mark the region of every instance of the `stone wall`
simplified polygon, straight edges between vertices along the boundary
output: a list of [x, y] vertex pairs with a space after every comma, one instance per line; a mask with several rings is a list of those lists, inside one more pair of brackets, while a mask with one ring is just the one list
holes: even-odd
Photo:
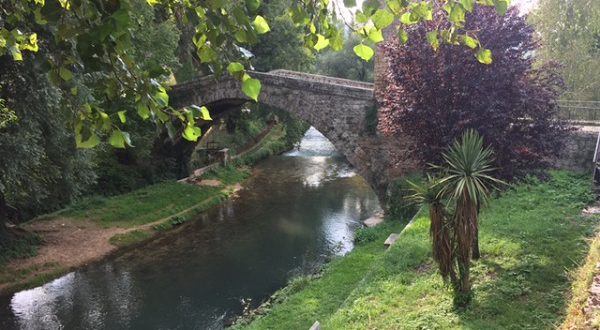
[[598, 132], [587, 130], [583, 131], [579, 130], [572, 133], [567, 139], [563, 151], [554, 164], [557, 168], [583, 172], [588, 172], [591, 174], [594, 166], [593, 161], [597, 138], [598, 138]]
[[[395, 137], [380, 136], [369, 132], [367, 114], [376, 107], [372, 84], [316, 75], [286, 71], [276, 71], [268, 73], [250, 73], [261, 81], [262, 87], [259, 102], [287, 111], [310, 124], [323, 134], [346, 158], [370, 185], [378, 196], [384, 207], [387, 200], [387, 190], [392, 178], [398, 177], [415, 170], [416, 164], [408, 157], [411, 144]], [[218, 79], [206, 77], [175, 86], [170, 93], [171, 103], [175, 108], [193, 105], [207, 105], [213, 114], [219, 116], [215, 111], [225, 107], [213, 106], [220, 104], [241, 104], [248, 101], [247, 97], [242, 93], [240, 83], [230, 77], [225, 76]]]

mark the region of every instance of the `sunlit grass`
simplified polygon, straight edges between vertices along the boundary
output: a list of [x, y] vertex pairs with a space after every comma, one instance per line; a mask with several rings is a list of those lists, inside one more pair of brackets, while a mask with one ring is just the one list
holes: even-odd
[[[562, 172], [555, 172], [551, 181], [544, 183], [534, 180], [519, 184], [491, 202], [491, 206], [482, 213], [480, 236], [482, 259], [472, 263], [472, 277], [474, 281], [474, 300], [466, 311], [459, 312], [453, 309], [451, 290], [443, 283], [432, 262], [428, 218], [421, 215], [388, 253], [383, 253], [380, 241], [376, 240], [356, 249], [349, 257], [373, 251], [369, 260], [352, 262], [346, 268], [333, 264], [323, 277], [314, 281], [273, 309], [267, 316], [251, 324], [250, 329], [307, 329], [315, 320], [319, 320], [325, 329], [554, 329], [564, 318], [570, 294], [570, 278], [568, 274], [582, 262], [588, 248], [586, 239], [594, 235], [599, 219], [580, 216], [581, 208], [592, 199], [589, 178]], [[350, 277], [354, 274], [361, 278], [347, 285], [339, 285], [335, 278]], [[338, 297], [328, 305], [322, 302], [331, 300], [330, 294]]]

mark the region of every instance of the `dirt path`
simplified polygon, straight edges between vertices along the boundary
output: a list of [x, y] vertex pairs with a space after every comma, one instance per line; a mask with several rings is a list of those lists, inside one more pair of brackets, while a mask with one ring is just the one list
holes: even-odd
[[37, 255], [30, 258], [13, 260], [1, 271], [6, 274], [12, 274], [15, 278], [4, 283], [0, 283], [0, 294], [10, 288], [30, 282], [34, 278], [47, 274], [72, 270], [102, 259], [118, 249], [108, 241], [112, 236], [129, 231], [129, 229], [115, 227], [111, 228], [102, 228], [88, 220], [79, 220], [64, 218], [58, 218], [50, 220], [42, 220], [24, 224], [22, 227], [41, 236], [44, 242], [38, 249]]

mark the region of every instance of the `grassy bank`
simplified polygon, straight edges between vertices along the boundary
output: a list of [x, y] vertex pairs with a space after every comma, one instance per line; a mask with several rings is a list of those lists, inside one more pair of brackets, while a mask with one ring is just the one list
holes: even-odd
[[[220, 203], [234, 193], [236, 185], [250, 177], [250, 171], [248, 166], [265, 157], [285, 151], [284, 143], [280, 141], [285, 134], [285, 130], [279, 126], [275, 126], [256, 147], [250, 150], [228, 167], [218, 167], [204, 174], [202, 178], [220, 181], [221, 185], [216, 187], [187, 184], [171, 181], [153, 185], [121, 195], [109, 197], [94, 197], [83, 200], [66, 209], [37, 218], [25, 224], [24, 228], [40, 233], [40, 239], [33, 240], [25, 246], [27, 259], [15, 259], [14, 254], [4, 256], [0, 250], [0, 294], [39, 285], [90, 262], [98, 260], [122, 248], [136, 245], [195, 218], [199, 214]], [[76, 256], [82, 253], [78, 250], [88, 248], [86, 256]], [[58, 250], [61, 256], [56, 256]]]
[[587, 302], [590, 297], [590, 291], [594, 277], [600, 273], [597, 268], [600, 261], [600, 233], [592, 240], [589, 251], [584, 263], [577, 271], [572, 274], [573, 281], [572, 288], [572, 294], [565, 321], [560, 328], [565, 329], [585, 329], [591, 326], [595, 329], [600, 328], [600, 311], [596, 309], [586, 313], [584, 309], [587, 307]]
[[[382, 240], [393, 228], [387, 228], [385, 233], [377, 234], [374, 242], [356, 248], [348, 258], [372, 251], [367, 267], [360, 263], [351, 263], [345, 268], [334, 263], [322, 277], [306, 284], [305, 288], [286, 297], [265, 316], [242, 328], [255, 329], [308, 329], [315, 320], [319, 320], [325, 329], [553, 329], [563, 321], [570, 294], [570, 273], [582, 262], [589, 247], [587, 241], [596, 231], [598, 218], [580, 216], [581, 209], [592, 200], [589, 179], [564, 172], [555, 172], [551, 181], [544, 183], [534, 180], [516, 185], [492, 202], [490, 207], [483, 211], [480, 232], [482, 260], [473, 262], [474, 299], [470, 308], [463, 312], [453, 310], [451, 293], [441, 280], [431, 259], [428, 217], [421, 215], [389, 252], [383, 253]], [[347, 278], [359, 276], [345, 285], [338, 285], [336, 278]]]
[[351, 253], [346, 256], [335, 259], [326, 265], [322, 273], [313, 280], [303, 277], [292, 280], [288, 286], [274, 294], [273, 299], [274, 306], [260, 309], [257, 313], [268, 313], [266, 317], [258, 318], [248, 326], [244, 320], [233, 329], [243, 328], [258, 329], [307, 329], [317, 319], [321, 320], [334, 313], [345, 300], [350, 292], [360, 283], [364, 276], [383, 255], [385, 250], [382, 243], [386, 239], [390, 232], [400, 232], [405, 226], [408, 221], [392, 221], [388, 219], [385, 223], [375, 228], [357, 231], [357, 247]]

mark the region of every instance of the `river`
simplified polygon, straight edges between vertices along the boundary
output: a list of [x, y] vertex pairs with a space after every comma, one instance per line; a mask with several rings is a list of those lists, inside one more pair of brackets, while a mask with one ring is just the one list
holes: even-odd
[[237, 196], [178, 229], [142, 246], [105, 261], [68, 274], [40, 287], [19, 292], [9, 297], [0, 297], [0, 329], [222, 329], [227, 320], [241, 313], [244, 305], [255, 306], [287, 283], [291, 277], [313, 271], [327, 259], [348, 253], [353, 247], [353, 233], [363, 219], [380, 210], [377, 198], [363, 179], [359, 177], [328, 141], [317, 131], [311, 128], [301, 142], [299, 149], [261, 161], [254, 168], [254, 174]]

